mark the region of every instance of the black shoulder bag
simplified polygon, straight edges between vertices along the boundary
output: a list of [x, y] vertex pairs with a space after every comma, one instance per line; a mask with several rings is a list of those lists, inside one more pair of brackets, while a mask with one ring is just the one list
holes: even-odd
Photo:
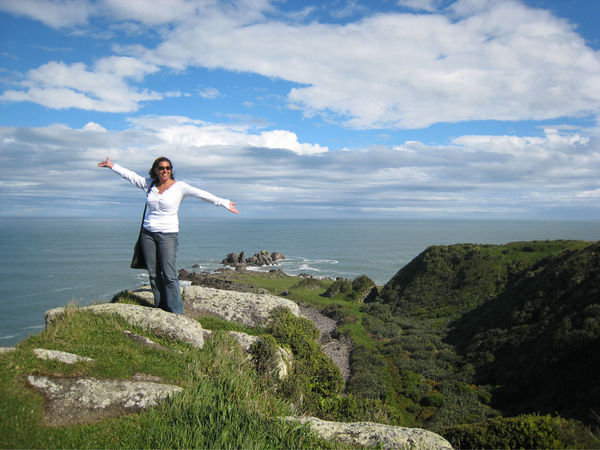
[[[136, 243], [134, 247], [134, 251], [132, 259], [130, 265], [131, 268], [136, 269], [147, 269], [147, 265], [144, 256], [141, 246], [141, 236], [147, 205], [146, 201], [142, 218], [142, 222], [140, 226], [140, 231]], [[152, 188], [154, 183], [151, 183], [150, 187], [147, 192], [147, 195]]]

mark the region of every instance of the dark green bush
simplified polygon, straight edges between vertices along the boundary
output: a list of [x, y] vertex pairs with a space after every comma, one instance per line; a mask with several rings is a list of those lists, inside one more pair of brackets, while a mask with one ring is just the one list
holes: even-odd
[[331, 298], [338, 296], [340, 296], [345, 300], [355, 302], [371, 302], [375, 301], [378, 295], [378, 291], [374, 282], [365, 275], [360, 275], [352, 281], [345, 279], [339, 278], [332, 284], [328, 288], [321, 296]]
[[317, 341], [319, 333], [311, 321], [303, 317], [294, 316], [286, 307], [273, 311], [267, 331], [279, 344], [290, 348], [294, 356], [294, 366], [293, 373], [284, 380], [281, 387], [284, 393], [294, 400], [297, 405], [307, 411], [316, 413], [323, 398], [341, 393], [344, 383], [341, 372], [328, 356], [324, 354]]
[[323, 294], [320, 294], [324, 297], [332, 298], [340, 294], [345, 295], [352, 293], [352, 281], [345, 279], [338, 279], [332, 284], [331, 284]]
[[277, 357], [279, 350], [277, 342], [273, 336], [269, 335], [262, 335], [250, 348], [250, 353], [259, 374], [268, 375], [274, 374], [277, 370]]
[[522, 415], [517, 417], [505, 418], [494, 418], [486, 421], [473, 424], [446, 428], [442, 431], [442, 435], [451, 442], [454, 448], [469, 448], [473, 449], [488, 448], [516, 448], [535, 449], [539, 448], [552, 449], [575, 448], [600, 448], [600, 440], [577, 422], [558, 417], [531, 415]]
[[337, 325], [342, 325], [345, 321], [346, 313], [344, 308], [342, 305], [333, 303], [327, 306], [320, 311], [322, 314], [336, 321]]
[[315, 278], [301, 278], [293, 287], [292, 285], [292, 289], [309, 289], [314, 290], [323, 288], [323, 283], [324, 282], [319, 279]]
[[370, 349], [360, 346], [355, 346], [352, 351], [351, 356], [352, 375], [348, 381], [346, 391], [360, 397], [374, 399], [384, 400], [394, 392], [391, 381], [391, 376], [387, 368], [387, 363], [380, 354]]

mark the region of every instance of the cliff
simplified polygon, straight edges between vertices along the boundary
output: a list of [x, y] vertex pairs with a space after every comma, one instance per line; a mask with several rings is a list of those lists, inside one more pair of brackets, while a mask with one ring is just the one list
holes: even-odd
[[[46, 330], [0, 356], [4, 369], [1, 434], [2, 447], [183, 447], [188, 448], [219, 447], [329, 447], [333, 441], [343, 445], [388, 448], [452, 448], [446, 440], [430, 431], [366, 422], [340, 423], [297, 414], [310, 409], [310, 403], [341, 394], [343, 379], [339, 370], [323, 352], [318, 342], [319, 334], [310, 321], [301, 316], [297, 303], [274, 295], [219, 290], [197, 286], [183, 288], [186, 316], [179, 316], [146, 306], [150, 295], [147, 289], [120, 294], [114, 303], [83, 307], [69, 306], [48, 311], [46, 315]], [[202, 318], [214, 328], [209, 330], [202, 325]], [[108, 433], [117, 428], [120, 433]]]
[[429, 247], [404, 267], [384, 286], [375, 286], [363, 275], [354, 280], [291, 277], [278, 270], [260, 274], [241, 270], [186, 275], [193, 285], [183, 289], [186, 316], [180, 317], [147, 307], [152, 297], [148, 290], [118, 293], [114, 303], [82, 308], [71, 306], [47, 313], [47, 329], [21, 343], [11, 353], [0, 353], [0, 446], [5, 447], [288, 447], [373, 446], [401, 448], [490, 448], [587, 448], [600, 446], [597, 427], [598, 391], [595, 381], [598, 359], [595, 350], [600, 342], [599, 243], [577, 241], [538, 241], [493, 245], [461, 244]]
[[567, 417], [590, 418], [589, 411], [598, 408], [600, 397], [596, 375], [600, 370], [600, 355], [595, 350], [600, 343], [600, 245], [577, 241], [537, 241], [502, 245], [459, 245], [429, 248], [399, 272], [383, 289], [380, 298], [382, 303], [391, 305], [398, 314], [410, 314], [451, 319], [445, 341], [456, 349], [458, 354], [474, 371], [472, 381], [479, 385], [494, 385], [492, 405], [507, 414], [527, 412], [558, 413]]

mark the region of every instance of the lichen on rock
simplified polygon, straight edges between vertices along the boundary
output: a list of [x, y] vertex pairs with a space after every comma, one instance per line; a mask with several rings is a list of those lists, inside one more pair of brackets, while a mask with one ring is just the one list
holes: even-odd
[[[123, 304], [111, 303], [88, 306], [79, 308], [83, 310], [95, 313], [116, 314], [131, 324], [164, 337], [175, 340], [180, 340], [189, 343], [198, 348], [202, 348], [204, 344], [204, 330], [199, 322], [188, 317], [164, 311], [161, 309], [129, 304]], [[46, 312], [45, 316], [47, 325], [55, 321], [59, 316], [65, 312], [65, 308], [56, 308]]]
[[31, 375], [26, 378], [30, 385], [41, 391], [47, 399], [44, 421], [46, 425], [58, 426], [89, 422], [110, 417], [114, 417], [129, 412], [136, 412], [149, 407], [157, 405], [159, 401], [183, 390], [178, 386], [145, 381], [111, 380], [101, 380], [93, 378], [76, 378], [35, 376]]
[[299, 316], [299, 308], [297, 304], [290, 300], [270, 294], [256, 294], [252, 293], [221, 290], [199, 286], [184, 287], [184, 308], [187, 314], [194, 316], [212, 315], [250, 327], [264, 326], [269, 322], [271, 311], [283, 307], [289, 309], [294, 315]]
[[452, 449], [451, 444], [438, 434], [419, 428], [408, 428], [368, 422], [360, 422], [348, 423], [327, 421], [312, 417], [294, 416], [285, 419], [308, 425], [311, 429], [326, 439], [336, 439], [352, 446], [367, 447], [374, 447], [386, 449], [437, 450], [446, 450]]

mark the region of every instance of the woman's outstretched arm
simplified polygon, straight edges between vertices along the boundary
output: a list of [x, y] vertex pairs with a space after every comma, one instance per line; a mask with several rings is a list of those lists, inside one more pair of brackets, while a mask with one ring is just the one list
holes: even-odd
[[229, 210], [230, 211], [236, 214], [239, 214], [239, 212], [235, 207], [234, 205], [237, 203], [230, 201]]
[[105, 167], [111, 169], [113, 169], [112, 168], [114, 164], [110, 159], [108, 156], [105, 161], [102, 161], [97, 164], [98, 167]]
[[108, 156], [105, 161], [102, 161], [97, 164], [98, 167], [105, 167], [111, 169], [123, 178], [131, 182], [135, 186], [139, 188], [147, 191], [152, 181], [150, 178], [145, 178], [132, 171], [122, 167], [118, 164], [112, 162]]

